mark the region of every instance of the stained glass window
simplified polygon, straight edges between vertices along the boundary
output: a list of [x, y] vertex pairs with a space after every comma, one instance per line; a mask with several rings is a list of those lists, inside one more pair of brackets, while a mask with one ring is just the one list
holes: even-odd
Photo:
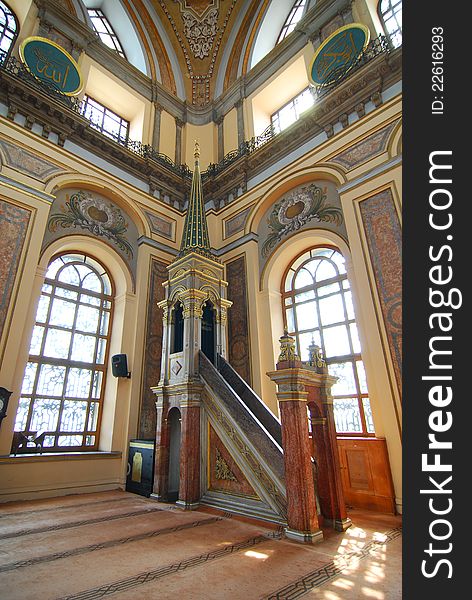
[[116, 52], [125, 59], [126, 57], [118, 38], [110, 23], [101, 9], [96, 8], [92, 9], [88, 9], [88, 13], [91, 20], [94, 31], [97, 33], [103, 43], [112, 50]]
[[293, 5], [289, 14], [280, 32], [277, 40], [277, 44], [280, 42], [292, 32], [297, 24], [303, 16], [304, 12], [307, 2], [307, 0], [296, 0]]
[[381, 0], [379, 3], [379, 11], [381, 19], [384, 25], [385, 30], [392, 44], [395, 48], [400, 46], [402, 43], [402, 0]]
[[298, 354], [304, 362], [309, 360], [308, 348], [313, 341], [321, 347], [328, 366], [329, 373], [339, 378], [332, 389], [336, 429], [339, 434], [356, 435], [374, 435], [374, 428], [360, 344], [352, 301], [352, 294], [347, 276], [343, 256], [335, 248], [319, 247], [307, 251], [294, 261], [285, 276], [283, 294], [284, 320], [290, 335], [295, 338]]
[[0, 64], [2, 64], [9, 54], [18, 34], [18, 25], [16, 17], [6, 3], [0, 0]]
[[44, 452], [94, 450], [98, 448], [98, 432], [106, 371], [106, 364], [110, 325], [112, 314], [112, 284], [104, 268], [95, 260], [83, 254], [66, 254], [53, 259], [48, 268], [38, 305], [30, 346], [29, 356], [24, 375], [19, 406], [14, 429], [32, 437], [45, 433]]
[[121, 144], [126, 144], [129, 134], [129, 122], [89, 96], [85, 95], [82, 104], [82, 114], [89, 120], [92, 127]]

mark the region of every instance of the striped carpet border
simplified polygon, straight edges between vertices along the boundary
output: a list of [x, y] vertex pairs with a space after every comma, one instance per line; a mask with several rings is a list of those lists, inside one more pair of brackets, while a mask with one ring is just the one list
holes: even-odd
[[163, 566], [151, 571], [143, 573], [114, 582], [68, 596], [64, 597], [58, 600], [96, 600], [118, 592], [123, 592], [141, 585], [149, 583], [176, 572], [180, 572], [212, 561], [255, 546], [271, 537], [276, 537], [276, 532], [271, 531], [266, 533], [253, 537], [232, 545], [216, 549], [205, 554], [191, 557], [180, 562], [169, 565]]
[[209, 518], [190, 522], [171, 527], [163, 528], [127, 537], [90, 545], [61, 552], [10, 563], [0, 566], [0, 573], [17, 569], [18, 568], [27, 567], [42, 563], [55, 561], [61, 559], [84, 554], [95, 551], [109, 548], [128, 543], [156, 537], [184, 530], [211, 524], [222, 520], [222, 517], [211, 517]]
[[40, 533], [50, 532], [60, 530], [72, 528], [104, 522], [146, 514], [153, 512], [167, 510], [160, 508], [147, 508], [145, 509], [132, 511], [115, 515], [106, 516], [74, 522], [48, 526], [46, 527], [16, 531], [6, 534], [0, 535], [0, 540], [30, 535]]
[[39, 509], [34, 509], [30, 510], [0, 513], [0, 519], [11, 517], [26, 515], [30, 515], [36, 513], [42, 513], [54, 511], [56, 512], [60, 510], [73, 509], [85, 507], [100, 504], [128, 501], [135, 501], [135, 498], [126, 497], [122, 498], [99, 500], [74, 504], [74, 503]]

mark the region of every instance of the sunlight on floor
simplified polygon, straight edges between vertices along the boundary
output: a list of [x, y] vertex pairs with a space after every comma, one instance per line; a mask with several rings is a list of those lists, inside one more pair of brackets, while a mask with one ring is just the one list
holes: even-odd
[[265, 559], [269, 558], [269, 555], [264, 553], [257, 552], [255, 551], [249, 550], [244, 553], [244, 555], [252, 558], [261, 559]]

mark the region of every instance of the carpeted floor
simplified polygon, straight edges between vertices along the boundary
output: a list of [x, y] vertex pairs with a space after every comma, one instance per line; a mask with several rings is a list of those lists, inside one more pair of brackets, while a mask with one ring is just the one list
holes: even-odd
[[302, 545], [285, 539], [277, 527], [267, 523], [256, 522], [208, 509], [184, 512], [171, 504], [164, 504], [127, 492], [109, 492], [0, 504], [0, 599], [5, 600], [92, 600], [110, 597], [117, 600], [294, 600], [301, 597], [329, 600], [352, 600], [357, 599], [392, 600], [401, 599], [401, 517], [357, 511], [349, 513], [354, 525], [344, 534], [327, 530], [322, 544]]

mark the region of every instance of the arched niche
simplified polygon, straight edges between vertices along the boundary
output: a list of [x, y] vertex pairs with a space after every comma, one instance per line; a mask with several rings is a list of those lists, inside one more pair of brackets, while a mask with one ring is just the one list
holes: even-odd
[[306, 168], [291, 172], [289, 177], [276, 181], [260, 198], [253, 208], [246, 224], [245, 233], [257, 232], [260, 222], [268, 208], [280, 199], [284, 194], [301, 185], [308, 183], [313, 183], [324, 180], [332, 182], [339, 188], [346, 180], [345, 176], [339, 167], [331, 165], [322, 165], [318, 164], [315, 168]]
[[[61, 187], [55, 190], [55, 198], [50, 208], [47, 224], [42, 246], [43, 251], [56, 240], [66, 238], [70, 236], [71, 231], [85, 238], [99, 239], [119, 255], [123, 260], [131, 275], [134, 287], [136, 281], [138, 256], [138, 240], [140, 236], [140, 232], [135, 221], [136, 213], [131, 204], [124, 201], [122, 197], [103, 189], [75, 183], [72, 187]], [[144, 231], [143, 222], [138, 217], [137, 222]]]
[[170, 350], [171, 354], [178, 353], [183, 351], [184, 328], [183, 305], [178, 299], [172, 308], [171, 313], [171, 348]]
[[49, 178], [44, 191], [49, 194], [56, 196], [64, 189], [69, 188], [77, 188], [97, 193], [109, 199], [129, 214], [137, 228], [139, 236], [151, 236], [151, 230], [147, 220], [141, 211], [133, 201], [124, 194], [123, 190], [118, 187], [109, 181], [93, 175], [84, 175], [76, 173], [63, 173]]
[[201, 325], [201, 350], [214, 365], [216, 361], [216, 310], [213, 304], [209, 299], [203, 305]]
[[167, 494], [168, 501], [173, 502], [177, 500], [179, 495], [180, 479], [180, 458], [181, 436], [181, 414], [178, 408], [174, 407], [169, 410], [167, 418], [167, 426], [169, 438], [169, 460], [168, 471]]

